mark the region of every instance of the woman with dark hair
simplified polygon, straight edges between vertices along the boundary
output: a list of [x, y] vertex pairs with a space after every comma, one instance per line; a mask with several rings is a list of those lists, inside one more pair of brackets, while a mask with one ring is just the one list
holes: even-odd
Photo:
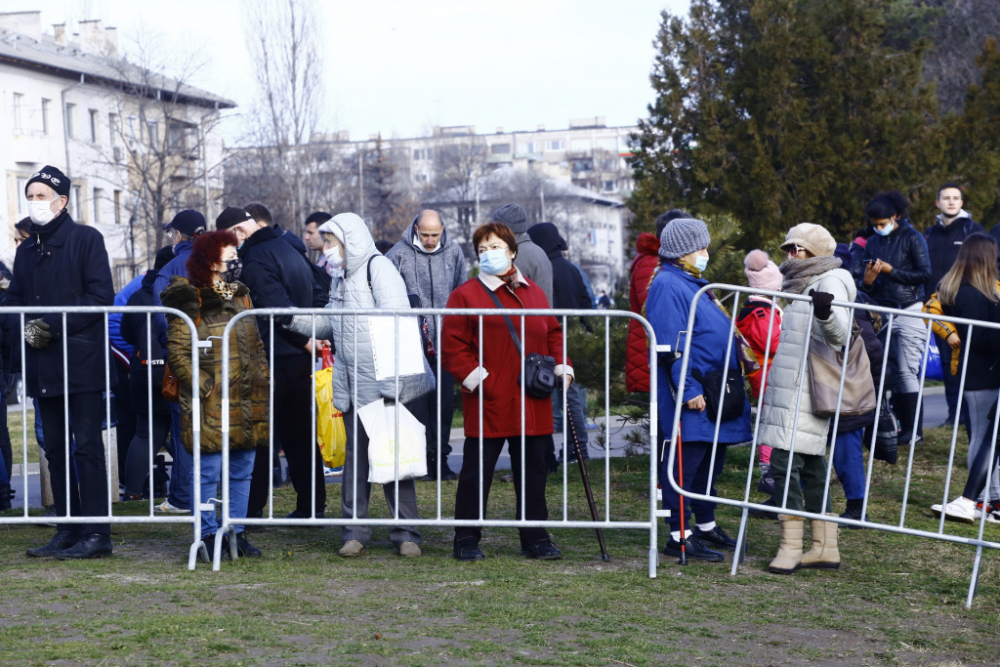
[[[917, 313], [921, 312], [925, 295], [923, 287], [930, 277], [931, 267], [926, 239], [904, 217], [907, 209], [896, 198], [876, 197], [867, 205], [866, 214], [875, 233], [867, 241], [861, 266], [854, 270], [858, 288], [880, 305], [899, 308]], [[917, 412], [920, 367], [925, 341], [924, 325], [920, 317], [897, 317], [893, 329], [889, 357], [889, 370], [893, 379], [892, 402], [895, 414], [899, 417], [902, 430], [899, 441], [908, 443], [913, 437], [918, 445], [922, 440], [922, 427]], [[912, 429], [916, 421], [916, 434]]]
[[[182, 311], [196, 322], [199, 339], [211, 341], [213, 349], [204, 351], [199, 359], [201, 410], [201, 502], [218, 496], [216, 491], [222, 475], [222, 336], [228, 323], [238, 314], [252, 307], [247, 288], [238, 281], [242, 266], [237, 254], [237, 237], [231, 232], [223, 230], [205, 233], [195, 238], [186, 266], [189, 278], [173, 277], [161, 296], [163, 306]], [[230, 516], [237, 519], [246, 517], [250, 485], [257, 447], [268, 447], [268, 427], [269, 374], [263, 343], [254, 317], [244, 317], [231, 329], [229, 355], [229, 394], [230, 438], [229, 442]], [[191, 331], [182, 319], [168, 316], [167, 355], [170, 367], [179, 382], [182, 445], [192, 453], [192, 400]], [[202, 512], [202, 538], [209, 550], [213, 551], [218, 524], [215, 509]], [[261, 552], [247, 542], [242, 525], [236, 525], [236, 549], [240, 556], [257, 557]], [[232, 547], [223, 535], [223, 553]]]
[[[516, 344], [503, 316], [482, 317], [481, 329], [478, 316], [445, 316], [441, 336], [443, 366], [462, 384], [465, 436], [464, 457], [456, 494], [455, 519], [478, 520], [480, 504], [485, 513], [494, 470], [506, 441], [510, 453], [517, 506], [516, 517], [520, 520], [523, 495], [526, 520], [543, 521], [548, 518], [545, 494], [546, 474], [545, 454], [553, 444], [552, 397], [536, 398], [524, 391], [524, 405], [520, 383], [521, 355], [534, 353], [555, 358], [557, 382], [573, 379], [572, 367], [563, 364], [563, 340], [561, 326], [554, 316], [517, 317], [519, 309], [546, 309], [550, 307], [542, 289], [513, 265], [519, 244], [510, 228], [496, 221], [479, 226], [472, 239], [479, 256], [480, 276], [461, 285], [451, 293], [446, 308], [501, 308], [512, 312], [510, 319], [520, 341]], [[520, 528], [521, 555], [542, 560], [560, 559], [561, 553], [544, 528]], [[452, 555], [463, 562], [485, 558], [479, 547], [481, 528], [466, 526], [456, 529]], [[482, 442], [482, 475], [480, 479], [480, 442]], [[480, 399], [482, 403], [482, 421], [480, 425]], [[522, 435], [524, 439], [524, 455], [522, 461]]]
[[[989, 479], [989, 497], [988, 520], [1000, 523], [1000, 507], [993, 504], [1000, 500], [1000, 482], [998, 478], [996, 460], [988, 461], [992, 438], [992, 421], [988, 415], [1000, 389], [1000, 330], [973, 326], [970, 336], [965, 325], [958, 325], [958, 330], [964, 334], [959, 354], [959, 368], [966, 368], [964, 399], [968, 407], [971, 429], [967, 461], [969, 476], [963, 494], [943, 507], [939, 504], [933, 505], [931, 510], [940, 515], [943, 510], [947, 518], [970, 522], [981, 516], [976, 501], [983, 502], [986, 483]], [[1000, 322], [1000, 293], [997, 288], [996, 245], [992, 238], [982, 233], [973, 233], [963, 241], [954, 265], [941, 280], [938, 295], [945, 315], [995, 323]]]

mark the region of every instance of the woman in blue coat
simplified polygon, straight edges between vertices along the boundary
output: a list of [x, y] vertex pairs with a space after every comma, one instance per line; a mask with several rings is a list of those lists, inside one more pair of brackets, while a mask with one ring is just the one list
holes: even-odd
[[[660, 344], [670, 345], [676, 351], [658, 365], [658, 407], [664, 433], [668, 435], [674, 415], [686, 337], [691, 336], [690, 358], [682, 395], [681, 430], [683, 449], [683, 489], [700, 494], [714, 494], [716, 480], [724, 465], [727, 445], [751, 440], [749, 400], [744, 397], [744, 408], [740, 417], [720, 422], [718, 445], [713, 456], [716, 415], [707, 411], [703, 387], [699, 379], [714, 371], [721, 371], [725, 365], [727, 349], [731, 349], [729, 360], [729, 376], [741, 378], [740, 353], [731, 319], [710, 291], [703, 294], [697, 308], [693, 331], [687, 331], [689, 309], [699, 289], [709, 283], [700, 276], [708, 264], [710, 239], [705, 222], [693, 219], [678, 219], [670, 222], [662, 231], [660, 254], [662, 265], [650, 288], [646, 305], [646, 315]], [[695, 527], [686, 530], [686, 553], [689, 557], [715, 562], [723, 560], [723, 554], [711, 547], [734, 548], [736, 542], [715, 523], [715, 503], [692, 500], [685, 503], [684, 512], [694, 511]], [[671, 533], [663, 553], [680, 556], [680, 505], [678, 495], [665, 483], [663, 490], [663, 508], [672, 511], [668, 521]], [[675, 462], [675, 479], [680, 479]]]

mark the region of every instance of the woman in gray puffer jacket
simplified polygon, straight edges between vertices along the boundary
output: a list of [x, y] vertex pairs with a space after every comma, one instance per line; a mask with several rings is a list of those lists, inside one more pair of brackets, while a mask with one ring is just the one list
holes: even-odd
[[[779, 267], [783, 276], [782, 291], [811, 296], [813, 301], [792, 301], [784, 311], [780, 341], [767, 381], [761, 416], [759, 443], [773, 447], [771, 461], [776, 501], [784, 497], [787, 471], [791, 468], [788, 490], [787, 508], [823, 514], [831, 511], [828, 497], [826, 507], [822, 507], [826, 475], [825, 451], [831, 419], [813, 415], [808, 364], [802, 364], [804, 349], [811, 337], [835, 349], [841, 349], [850, 338], [852, 327], [851, 311], [842, 307], [831, 307], [831, 301], [853, 302], [857, 293], [851, 274], [841, 268], [841, 260], [833, 256], [837, 243], [822, 226], [803, 222], [790, 230], [782, 247], [789, 258]], [[837, 545], [837, 524], [825, 521], [812, 521], [813, 549], [804, 556], [802, 548], [804, 519], [780, 514], [782, 530], [781, 548], [768, 569], [776, 573], [791, 573], [802, 567], [837, 569], [840, 561]]]
[[[355, 432], [355, 410], [381, 399], [394, 399], [397, 378], [393, 377], [377, 381], [368, 316], [345, 315], [315, 318], [315, 332], [312, 316], [296, 316], [283, 324], [294, 331], [319, 339], [332, 339], [335, 352], [333, 380], [334, 406], [343, 412], [347, 443], [342, 489], [342, 518], [367, 518], [371, 486], [367, 481], [369, 464], [368, 453], [369, 437], [359, 419]], [[328, 309], [390, 310], [410, 308], [404, 281], [392, 263], [379, 253], [363, 219], [352, 213], [344, 213], [331, 218], [317, 229], [324, 239], [324, 255], [334, 270]], [[425, 374], [400, 379], [401, 402], [423, 423], [427, 417], [416, 412], [416, 398], [434, 389], [433, 377], [425, 361]], [[339, 554], [346, 557], [361, 556], [372, 535], [368, 526], [346, 525], [342, 528], [343, 547]], [[390, 532], [390, 538], [403, 556], [420, 556], [420, 534], [413, 526], [394, 526]], [[418, 519], [414, 480], [399, 481], [399, 518]], [[390, 511], [395, 516], [395, 482], [382, 485]]]

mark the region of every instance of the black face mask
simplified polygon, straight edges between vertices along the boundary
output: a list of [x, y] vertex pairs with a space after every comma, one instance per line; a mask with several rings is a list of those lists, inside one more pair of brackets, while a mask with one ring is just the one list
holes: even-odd
[[242, 269], [242, 261], [239, 259], [231, 259], [225, 261], [226, 269], [221, 274], [223, 281], [227, 283], [232, 283], [237, 281], [241, 275]]

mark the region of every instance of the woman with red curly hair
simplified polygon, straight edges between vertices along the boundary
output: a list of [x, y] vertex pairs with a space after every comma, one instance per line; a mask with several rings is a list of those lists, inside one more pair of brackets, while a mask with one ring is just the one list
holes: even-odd
[[[237, 237], [231, 232], [223, 230], [202, 234], [195, 239], [186, 266], [189, 278], [174, 276], [160, 297], [164, 306], [181, 310], [197, 323], [198, 339], [211, 341], [212, 348], [203, 352], [199, 360], [201, 411], [201, 503], [216, 496], [222, 472], [222, 336], [228, 323], [238, 314], [253, 307], [246, 287], [238, 281], [242, 266], [237, 254]], [[230, 335], [229, 361], [230, 383], [229, 391], [230, 437], [229, 444], [230, 516], [245, 519], [256, 447], [268, 446], [268, 414], [269, 376], [264, 348], [254, 316], [244, 317], [232, 329]], [[168, 316], [167, 355], [171, 370], [178, 379], [181, 416], [181, 439], [186, 451], [192, 453], [192, 397], [191, 332], [183, 319]], [[202, 512], [201, 534], [207, 548], [213, 551], [218, 527], [215, 509]], [[240, 556], [257, 557], [261, 552], [247, 542], [242, 526], [236, 525], [236, 550]], [[223, 536], [223, 553], [230, 549], [227, 537]]]

